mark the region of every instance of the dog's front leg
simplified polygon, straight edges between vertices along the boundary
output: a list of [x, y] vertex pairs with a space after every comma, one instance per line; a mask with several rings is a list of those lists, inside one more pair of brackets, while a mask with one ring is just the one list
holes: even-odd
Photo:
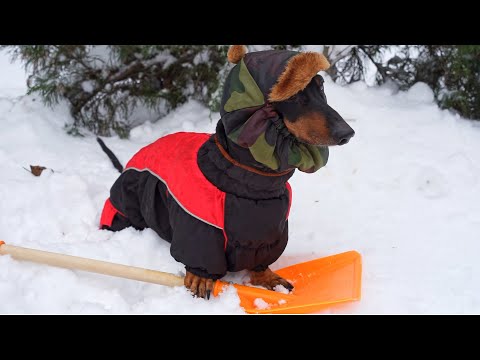
[[254, 271], [250, 271], [250, 276], [252, 285], [262, 286], [270, 290], [275, 290], [276, 285], [281, 285], [285, 287], [289, 291], [293, 290], [294, 286], [286, 280], [276, 274], [268, 268], [266, 270], [258, 272]]
[[184, 285], [191, 291], [193, 295], [201, 297], [209, 300], [214, 287], [214, 280], [206, 278], [201, 277], [190, 272], [186, 270], [186, 275], [184, 279]]

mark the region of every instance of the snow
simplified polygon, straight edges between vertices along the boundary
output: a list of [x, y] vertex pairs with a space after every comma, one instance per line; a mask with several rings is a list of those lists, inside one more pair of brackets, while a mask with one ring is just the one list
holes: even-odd
[[[81, 84], [82, 90], [88, 93], [92, 93], [93, 92], [95, 88], [95, 84], [94, 82], [89, 80], [90, 81], [83, 81]], [[107, 87], [107, 91], [109, 90]], [[110, 85], [109, 83], [108, 85]]]
[[4, 50], [0, 52], [0, 100], [4, 97], [14, 98], [18, 96], [24, 95], [27, 90], [26, 82], [27, 78], [26, 74], [23, 67], [18, 65], [18, 63], [12, 64], [7, 52]]
[[270, 308], [270, 305], [265, 301], [261, 298], [256, 298], [253, 303], [256, 309], [260, 310], [264, 310]]
[[[327, 77], [325, 87], [330, 104], [355, 128], [356, 135], [347, 146], [332, 148], [328, 165], [313, 175], [297, 172], [292, 179], [293, 205], [290, 214], [290, 240], [282, 257], [272, 266], [273, 270], [297, 263], [350, 250], [357, 250], [363, 256], [362, 301], [329, 308], [321, 313], [371, 314], [455, 314], [480, 313], [480, 263], [477, 258], [480, 248], [480, 125], [439, 109], [434, 103], [431, 91], [423, 84], [418, 84], [407, 92], [398, 92], [392, 87], [369, 88], [363, 82], [344, 87], [335, 85]], [[36, 96], [25, 96], [25, 75], [19, 63], [10, 64], [4, 52], [0, 56], [0, 238], [10, 244], [103, 260], [183, 275], [184, 267], [169, 255], [169, 245], [150, 230], [139, 231], [128, 229], [115, 233], [97, 230], [101, 208], [118, 174], [91, 134], [82, 138], [66, 135], [64, 125], [72, 122], [67, 105], [62, 103], [53, 109], [45, 107]], [[84, 272], [56, 268], [14, 260], [7, 256], [0, 256], [0, 313], [199, 314], [243, 314], [235, 288], [230, 287], [218, 297], [207, 301], [192, 297], [184, 287], [172, 288]], [[192, 100], [157, 123], [148, 122], [133, 129], [129, 141], [115, 137], [103, 139], [123, 164], [141, 147], [166, 134], [178, 131], [214, 132], [218, 115]], [[31, 165], [42, 165], [53, 170], [36, 177], [24, 170]], [[242, 272], [227, 277], [246, 282], [246, 274]]]
[[287, 289], [282, 285], [278, 285], [274, 287], [274, 289], [277, 293], [278, 292], [285, 294], [289, 294], [289, 290]]

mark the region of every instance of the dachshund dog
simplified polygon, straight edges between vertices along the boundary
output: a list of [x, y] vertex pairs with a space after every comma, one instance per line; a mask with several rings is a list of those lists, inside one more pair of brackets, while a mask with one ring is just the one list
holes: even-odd
[[123, 169], [114, 155], [99, 139], [103, 149], [122, 173], [112, 187], [101, 216], [100, 228], [115, 231], [131, 226], [137, 229], [151, 228], [171, 244], [170, 254], [186, 267], [185, 286], [195, 295], [209, 300], [215, 281], [231, 271], [249, 270], [251, 283], [272, 290], [280, 285], [291, 291], [293, 285], [273, 272], [269, 267], [284, 252], [288, 239], [288, 220], [293, 192], [287, 181], [296, 169], [311, 174], [326, 164], [329, 156], [328, 147], [347, 144], [355, 132], [328, 103], [324, 90], [324, 79], [317, 73], [328, 68], [328, 62], [321, 53], [280, 50], [260, 51], [247, 54], [244, 46], [235, 45], [230, 48], [227, 59], [235, 65], [231, 70], [224, 84], [219, 120], [214, 134], [184, 132], [167, 135], [138, 151]]

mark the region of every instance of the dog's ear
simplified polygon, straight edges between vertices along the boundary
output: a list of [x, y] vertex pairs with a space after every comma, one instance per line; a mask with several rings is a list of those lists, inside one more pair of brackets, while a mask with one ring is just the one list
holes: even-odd
[[245, 55], [247, 53], [247, 49], [245, 45], [232, 45], [229, 49], [227, 54], [228, 60], [231, 63], [236, 64], [241, 61], [241, 60]]

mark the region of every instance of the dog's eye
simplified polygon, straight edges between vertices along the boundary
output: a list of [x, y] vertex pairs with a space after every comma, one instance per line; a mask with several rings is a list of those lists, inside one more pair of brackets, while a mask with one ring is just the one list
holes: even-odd
[[324, 79], [320, 75], [316, 75], [314, 78], [316, 83], [319, 87], [320, 88], [323, 90]]
[[318, 87], [319, 85], [320, 91], [322, 91], [323, 93], [324, 89], [324, 84], [323, 80], [318, 82]]

